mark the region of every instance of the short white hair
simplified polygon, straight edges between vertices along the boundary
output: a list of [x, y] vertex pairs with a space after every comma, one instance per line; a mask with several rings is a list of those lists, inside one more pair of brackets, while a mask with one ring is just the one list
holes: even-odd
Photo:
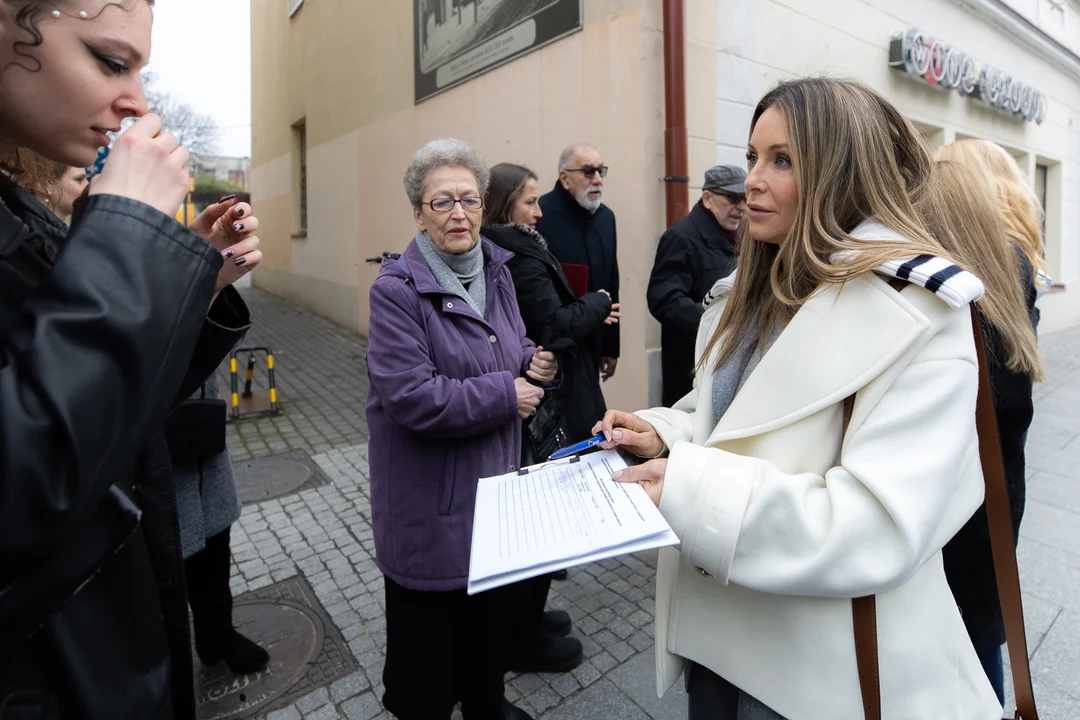
[[596, 150], [596, 148], [590, 144], [582, 142], [577, 142], [566, 147], [559, 156], [558, 167], [557, 172], [560, 172], [571, 167], [575, 155], [579, 150], [586, 149]]
[[481, 198], [485, 195], [489, 179], [489, 170], [481, 155], [471, 144], [457, 138], [441, 138], [430, 141], [413, 154], [411, 163], [406, 170], [403, 179], [407, 195], [414, 208], [420, 209], [429, 174], [435, 169], [441, 167], [462, 167], [473, 173]]

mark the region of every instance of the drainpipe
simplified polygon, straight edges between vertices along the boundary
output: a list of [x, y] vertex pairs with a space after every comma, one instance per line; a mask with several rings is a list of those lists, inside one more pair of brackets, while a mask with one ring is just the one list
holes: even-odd
[[688, 140], [686, 121], [685, 80], [685, 9], [683, 0], [663, 0], [664, 93], [665, 99], [665, 168], [666, 220], [669, 227], [689, 213]]

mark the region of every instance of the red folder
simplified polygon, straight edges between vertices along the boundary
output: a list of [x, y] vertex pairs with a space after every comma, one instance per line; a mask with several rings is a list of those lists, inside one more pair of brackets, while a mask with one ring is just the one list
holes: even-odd
[[586, 265], [561, 263], [562, 268], [576, 297], [580, 298], [588, 292], [588, 277], [589, 267]]

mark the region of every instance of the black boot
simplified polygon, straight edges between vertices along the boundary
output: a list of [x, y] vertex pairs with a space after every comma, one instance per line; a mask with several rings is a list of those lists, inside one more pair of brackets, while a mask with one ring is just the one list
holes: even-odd
[[541, 630], [538, 634], [536, 642], [530, 652], [526, 653], [511, 669], [516, 673], [537, 672], [555, 673], [571, 671], [583, 662], [583, 646], [578, 639], [570, 637], [558, 637]]
[[211, 665], [224, 661], [234, 673], [242, 675], [257, 672], [265, 668], [269, 661], [269, 654], [257, 644], [236, 631], [232, 624], [232, 610], [233, 600], [229, 584], [231, 558], [228, 529], [206, 540], [204, 549], [185, 560], [185, 573], [193, 621], [196, 652], [203, 665]]
[[572, 626], [571, 618], [567, 612], [562, 610], [554, 610], [550, 611], [545, 611], [542, 616], [541, 626], [545, 631], [554, 636], [563, 637], [569, 634]]

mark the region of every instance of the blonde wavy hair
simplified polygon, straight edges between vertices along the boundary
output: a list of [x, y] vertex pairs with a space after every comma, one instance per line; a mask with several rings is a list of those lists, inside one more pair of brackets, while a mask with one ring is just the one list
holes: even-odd
[[1034, 382], [1044, 380], [1044, 371], [1021, 283], [1021, 260], [1001, 225], [994, 185], [982, 182], [979, 172], [965, 164], [949, 161], [939, 161], [932, 183], [917, 206], [929, 229], [952, 256], [977, 275], [984, 282], [985, 294], [976, 304], [984, 320], [1000, 337], [1006, 357], [1000, 359], [1009, 370], [1029, 375]]
[[1041, 269], [1044, 273], [1048, 270], [1044, 257], [1044, 244], [1042, 228], [1043, 210], [1038, 198], [1012, 155], [995, 143], [979, 139], [962, 139], [940, 148], [935, 154], [935, 158], [961, 164], [974, 170], [979, 183], [995, 189], [997, 212], [1004, 224], [1004, 229], [1009, 239], [1021, 248], [1031, 264], [1034, 280]]
[[[927, 229], [913, 205], [923, 194], [934, 171], [934, 160], [915, 127], [883, 96], [858, 82], [828, 78], [804, 78], [783, 82], [763, 97], [752, 114], [751, 133], [764, 112], [774, 107], [786, 121], [792, 165], [798, 193], [798, 206], [790, 233], [779, 246], [755, 240], [744, 221], [738, 271], [720, 322], [696, 368], [704, 371], [708, 357], [720, 346], [716, 367], [728, 361], [747, 338], [765, 338], [768, 328], [791, 319], [797, 309], [823, 285], [841, 283], [870, 271], [886, 261], [923, 254], [952, 258]], [[907, 242], [854, 239], [850, 234], [861, 222], [873, 219], [907, 238]], [[854, 251], [854, 255], [835, 265], [830, 259], [841, 251]]]

